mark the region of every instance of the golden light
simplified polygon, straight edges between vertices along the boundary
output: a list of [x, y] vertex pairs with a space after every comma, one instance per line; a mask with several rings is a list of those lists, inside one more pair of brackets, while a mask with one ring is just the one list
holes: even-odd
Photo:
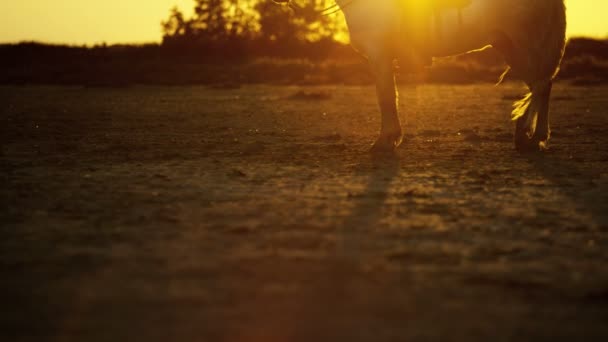
[[[161, 38], [160, 22], [168, 17], [170, 8], [177, 5], [186, 15], [190, 16], [194, 4], [194, 0], [108, 0], [104, 1], [82, 0], [17, 0], [0, 2], [0, 11], [3, 15], [0, 24], [0, 42], [14, 42], [26, 40], [34, 40], [46, 42], [79, 44], [112, 43], [126, 43], [159, 42]], [[604, 14], [608, 12], [608, 2], [595, 0], [565, 0], [569, 10], [569, 36], [591, 36], [601, 38], [608, 38], [608, 24]], [[333, 16], [339, 25], [343, 25], [343, 16], [338, 13]], [[339, 33], [337, 38], [342, 41], [347, 41], [347, 34]], [[271, 1], [269, 0], [251, 0], [255, 1]], [[245, 3], [249, 1], [241, 0]]]

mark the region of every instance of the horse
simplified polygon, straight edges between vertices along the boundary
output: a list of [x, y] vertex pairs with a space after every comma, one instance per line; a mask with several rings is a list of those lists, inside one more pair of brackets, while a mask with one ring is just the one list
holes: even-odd
[[566, 8], [563, 0], [336, 0], [336, 5], [343, 12], [353, 48], [367, 59], [375, 76], [377, 97], [381, 113], [380, 135], [372, 146], [372, 152], [393, 151], [400, 145], [403, 135], [398, 113], [398, 96], [394, 71], [394, 61], [398, 60], [400, 66], [415, 70], [430, 63], [433, 57], [447, 57], [492, 48], [503, 56], [508, 68], [500, 78], [499, 84], [508, 72], [512, 78], [524, 81], [530, 92], [514, 104], [512, 118], [515, 122], [514, 144], [518, 151], [542, 151], [547, 149], [550, 136], [549, 113], [549, 103], [553, 81], [559, 70], [566, 44]]

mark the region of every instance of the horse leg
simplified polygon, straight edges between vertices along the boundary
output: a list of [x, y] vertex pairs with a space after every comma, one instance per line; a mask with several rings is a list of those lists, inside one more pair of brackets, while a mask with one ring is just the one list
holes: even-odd
[[388, 58], [370, 59], [371, 64], [376, 80], [376, 91], [379, 105], [381, 112], [381, 126], [380, 135], [372, 147], [371, 151], [375, 153], [382, 152], [392, 152], [399, 146], [402, 140], [402, 131], [398, 113], [398, 95], [393, 68], [393, 59]]
[[539, 150], [548, 150], [548, 141], [550, 137], [549, 110], [549, 106], [550, 98], [552, 87], [552, 81], [549, 81], [541, 90], [539, 107], [538, 118], [537, 122], [536, 129], [532, 138], [533, 143], [538, 146]]
[[546, 150], [550, 133], [549, 126], [549, 103], [552, 86], [552, 80], [547, 80], [530, 86], [531, 92], [526, 98], [517, 103], [514, 115], [517, 117], [515, 135], [515, 143], [516, 149], [522, 152], [537, 151]]

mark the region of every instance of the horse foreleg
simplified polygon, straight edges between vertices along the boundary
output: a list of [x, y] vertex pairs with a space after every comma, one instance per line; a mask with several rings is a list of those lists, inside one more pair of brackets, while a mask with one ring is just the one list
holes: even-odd
[[372, 148], [372, 152], [390, 152], [395, 150], [400, 144], [402, 140], [402, 131], [398, 113], [398, 95], [393, 68], [393, 62], [391, 58], [384, 58], [380, 59], [370, 59], [376, 80], [376, 91], [381, 114], [381, 127], [379, 136]]

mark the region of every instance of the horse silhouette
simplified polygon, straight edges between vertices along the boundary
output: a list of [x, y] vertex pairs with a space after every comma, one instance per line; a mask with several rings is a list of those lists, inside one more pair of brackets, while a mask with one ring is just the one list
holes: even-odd
[[[546, 150], [550, 136], [549, 115], [549, 103], [553, 80], [558, 72], [564, 52], [566, 36], [566, 8], [563, 0], [337, 0], [336, 4], [344, 13], [353, 47], [367, 58], [375, 75], [377, 95], [382, 117], [379, 136], [371, 149], [375, 152], [392, 151], [401, 143], [403, 136], [398, 114], [397, 97], [393, 61], [397, 59], [402, 70], [414, 70], [430, 65], [433, 57], [451, 56], [491, 48], [496, 49], [504, 58], [509, 67], [499, 81], [508, 73], [514, 78], [525, 82], [530, 91], [522, 100], [515, 102], [512, 117], [515, 122], [515, 146], [519, 151]], [[274, 0], [280, 3], [292, 3], [292, 0]]]

